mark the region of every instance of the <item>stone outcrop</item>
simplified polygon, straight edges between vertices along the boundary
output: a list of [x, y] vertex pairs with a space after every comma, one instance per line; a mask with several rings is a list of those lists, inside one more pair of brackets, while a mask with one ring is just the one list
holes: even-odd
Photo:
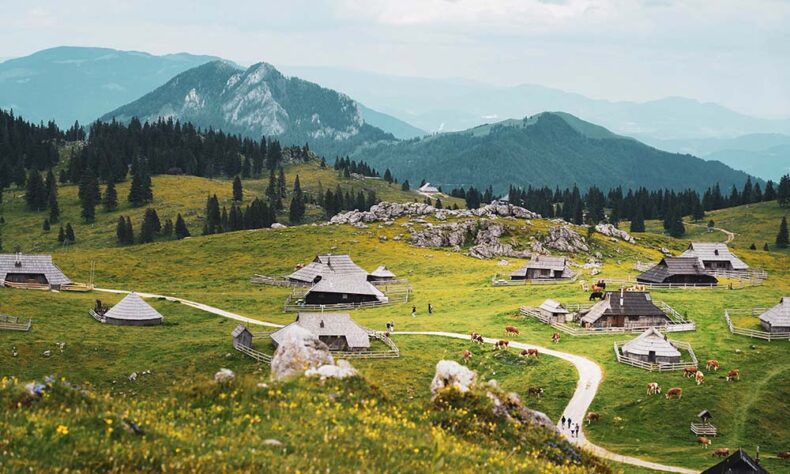
[[427, 224], [423, 230], [417, 230], [410, 226], [411, 236], [409, 242], [418, 247], [449, 247], [459, 250], [462, 246], [471, 245], [468, 255], [476, 258], [485, 259], [499, 257], [512, 257], [525, 258], [529, 256], [528, 252], [514, 249], [512, 245], [501, 242], [499, 238], [506, 234], [505, 226], [501, 224], [485, 219], [479, 221], [471, 220], [435, 225]]
[[330, 378], [342, 379], [358, 375], [356, 370], [347, 360], [338, 360], [336, 365], [324, 365], [315, 369], [309, 369], [305, 372], [305, 376], [310, 377], [319, 377], [323, 380]]
[[235, 375], [233, 371], [229, 369], [225, 368], [221, 368], [218, 372], [215, 373], [214, 377], [214, 381], [218, 383], [225, 383], [230, 381], [234, 379]]
[[539, 241], [539, 250], [533, 243], [533, 250], [539, 253], [545, 249], [553, 249], [558, 251], [571, 253], [588, 252], [589, 248], [584, 238], [568, 226], [559, 226], [551, 228], [546, 236]]
[[282, 342], [274, 353], [271, 364], [271, 375], [274, 380], [280, 380], [303, 375], [306, 371], [319, 368], [325, 365], [334, 365], [334, 361], [327, 345], [321, 341], [310, 331], [294, 324], [288, 330]]
[[604, 235], [625, 241], [631, 243], [635, 243], [635, 239], [627, 232], [618, 228], [611, 224], [605, 223], [600, 223], [595, 226], [595, 230], [600, 233]]
[[335, 215], [330, 219], [330, 224], [349, 224], [379, 222], [386, 222], [401, 217], [409, 217], [432, 216], [440, 220], [445, 220], [451, 217], [457, 218], [480, 217], [494, 218], [499, 217], [510, 217], [518, 219], [527, 219], [540, 218], [540, 215], [524, 208], [502, 202], [496, 201], [492, 203], [477, 209], [470, 210], [464, 209], [457, 210], [439, 209], [424, 203], [404, 203], [382, 202], [371, 207], [370, 211], [351, 211]]
[[441, 391], [449, 387], [452, 387], [463, 393], [469, 391], [472, 386], [476, 383], [476, 373], [468, 368], [454, 361], [448, 360], [442, 360], [437, 363], [436, 368], [435, 375], [430, 386], [431, 392], [434, 397]]

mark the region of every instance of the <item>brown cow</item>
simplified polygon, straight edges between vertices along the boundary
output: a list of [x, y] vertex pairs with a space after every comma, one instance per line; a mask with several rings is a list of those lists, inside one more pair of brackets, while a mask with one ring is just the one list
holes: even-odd
[[470, 335], [472, 341], [477, 343], [480, 344], [484, 343], [483, 337], [478, 333], [474, 332]]
[[518, 328], [517, 328], [513, 326], [506, 326], [505, 329], [505, 334], [508, 335], [512, 334], [517, 335], [519, 335], [520, 334]]
[[730, 451], [729, 448], [716, 448], [713, 453], [712, 455], [715, 456], [721, 457], [725, 457], [730, 455]]
[[790, 451], [785, 451], [777, 454], [777, 457], [780, 459], [790, 459]]
[[659, 394], [661, 393], [661, 389], [658, 383], [654, 382], [647, 384], [647, 393], [648, 395]]
[[683, 369], [683, 376], [687, 378], [694, 377], [698, 371], [697, 367], [687, 367]]
[[697, 438], [697, 443], [703, 445], [706, 450], [711, 443], [712, 443], [710, 439], [706, 437], [702, 436], [701, 436]]
[[677, 400], [682, 398], [683, 389], [679, 387], [674, 387], [669, 389], [666, 393], [666, 398], [669, 399], [673, 396], [677, 396]]
[[560, 341], [561, 336], [560, 333], [554, 333], [552, 336], [552, 342], [555, 343], [559, 343]]
[[712, 360], [707, 360], [706, 365], [706, 370], [710, 371], [711, 370], [717, 371], [719, 368], [719, 362], [714, 359], [710, 359]]
[[695, 375], [695, 381], [697, 385], [701, 385], [704, 381], [704, 373], [700, 371], [697, 371]]
[[509, 341], [505, 340], [498, 340], [495, 344], [495, 348], [498, 349], [503, 348], [507, 348], [509, 345]]
[[537, 349], [525, 349], [521, 351], [520, 355], [523, 356], [528, 357], [533, 355], [537, 358], [539, 353]]
[[472, 357], [472, 353], [468, 350], [464, 350], [463, 354], [463, 358], [465, 362], [468, 362]]
[[600, 417], [600, 414], [596, 412], [589, 412], [586, 416], [587, 423], [588, 425], [593, 421], [599, 421]]
[[740, 370], [738, 369], [733, 369], [728, 372], [728, 373], [726, 377], [726, 381], [729, 381], [734, 378], [738, 380], [740, 380]]

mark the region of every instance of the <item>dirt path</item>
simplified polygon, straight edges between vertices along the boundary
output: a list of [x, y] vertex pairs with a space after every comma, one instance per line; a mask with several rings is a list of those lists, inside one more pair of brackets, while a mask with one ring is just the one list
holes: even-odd
[[[723, 228], [717, 227], [712, 227], [711, 229], [719, 231], [723, 233], [727, 236], [725, 243], [726, 244], [728, 244], [732, 242], [735, 238], [735, 233], [734, 233]], [[707, 228], [707, 225], [702, 224], [690, 223], [689, 222], [690, 225], [699, 226], [703, 226]]]
[[[699, 472], [680, 467], [658, 464], [633, 457], [616, 454], [609, 451], [588, 441], [582, 429], [584, 417], [596, 394], [603, 377], [602, 369], [598, 364], [584, 357], [551, 349], [541, 346], [511, 341], [510, 346], [519, 349], [538, 349], [540, 353], [565, 360], [573, 364], [579, 375], [576, 388], [572, 397], [562, 414], [565, 418], [569, 418], [580, 424], [580, 430], [578, 438], [570, 437], [570, 430], [564, 427], [560, 429], [569, 442], [576, 444], [603, 458], [618, 462], [660, 471], [688, 474], [694, 474]], [[176, 301], [182, 304], [207, 312], [241, 322], [270, 327], [282, 327], [282, 325], [265, 322], [240, 315], [211, 306], [177, 297], [145, 293], [136, 293], [142, 298], [161, 298], [171, 301]], [[469, 340], [469, 334], [446, 332], [420, 331], [422, 332], [395, 332], [394, 335], [418, 335], [433, 336]], [[99, 288], [95, 288], [96, 291], [126, 295], [129, 291]], [[494, 344], [499, 338], [484, 338], [485, 343]]]

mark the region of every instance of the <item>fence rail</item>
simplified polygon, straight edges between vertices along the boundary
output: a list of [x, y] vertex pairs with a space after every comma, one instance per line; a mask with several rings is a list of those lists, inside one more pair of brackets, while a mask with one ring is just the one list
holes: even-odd
[[13, 316], [5, 315], [0, 315], [0, 330], [21, 331], [30, 331], [32, 324], [32, 320], [28, 319], [21, 319], [17, 317]]
[[653, 283], [639, 282], [634, 279], [615, 279], [607, 278], [602, 280], [606, 283], [623, 286], [640, 286], [649, 289], [723, 289], [721, 290], [742, 288], [749, 285], [722, 285], [711, 283]]
[[272, 356], [259, 351], [255, 350], [248, 346], [246, 346], [236, 342], [234, 342], [234, 349], [256, 360], [267, 364], [271, 364]]
[[579, 273], [574, 273], [571, 277], [557, 278], [539, 278], [515, 280], [498, 278], [498, 274], [493, 276], [491, 282], [492, 286], [518, 286], [539, 285], [562, 284], [575, 282], [579, 277]]
[[772, 333], [767, 331], [738, 327], [734, 325], [731, 319], [730, 314], [757, 316], [765, 312], [768, 308], [752, 308], [751, 310], [747, 309], [725, 309], [725, 319], [728, 327], [731, 333], [769, 341], [776, 340], [790, 340], [790, 332], [784, 332]]
[[[671, 332], [694, 331], [696, 327], [694, 322], [689, 320], [685, 320], [673, 309], [664, 303], [667, 309], [662, 308], [662, 310], [667, 311], [671, 318], [675, 315], [681, 319], [658, 326], [654, 324], [635, 324], [624, 327], [606, 327], [596, 328], [592, 327], [588, 328], [573, 326], [566, 323], [553, 321], [548, 317], [539, 312], [537, 309], [524, 306], [520, 307], [520, 314], [524, 316], [532, 317], [556, 329], [572, 336], [611, 335], [611, 334], [640, 333], [652, 327], [655, 327], [665, 332]], [[580, 305], [567, 305], [569, 310], [575, 306], [582, 307], [590, 305], [578, 304]]]
[[688, 368], [694, 368], [698, 367], [698, 361], [691, 345], [683, 341], [669, 340], [670, 343], [677, 348], [685, 350], [689, 353], [690, 361], [685, 362], [664, 364], [660, 363], [647, 362], [621, 354], [620, 347], [628, 341], [613, 343], [614, 350], [618, 363], [629, 365], [652, 372], [661, 372], [682, 370]]
[[34, 283], [27, 283], [13, 282], [5, 280], [0, 280], [0, 283], [4, 286], [11, 288], [20, 289], [50, 290], [50, 285], [46, 284]]
[[91, 309], [90, 311], [89, 309], [89, 315], [93, 317], [96, 320], [102, 323], [104, 323], [106, 322], [105, 318], [101, 315], [98, 314], [95, 310]]
[[[767, 270], [759, 269], [731, 270], [720, 269], [710, 269], [704, 273], [720, 278], [724, 278], [738, 281], [741, 284], [736, 286], [739, 288], [749, 286], [756, 286], [761, 284], [768, 276]], [[646, 271], [656, 265], [650, 263], [638, 261], [634, 264], [634, 269], [641, 272]]]
[[691, 432], [698, 436], [700, 435], [717, 436], [717, 428], [713, 424], [707, 423], [698, 423], [692, 422], [690, 425]]

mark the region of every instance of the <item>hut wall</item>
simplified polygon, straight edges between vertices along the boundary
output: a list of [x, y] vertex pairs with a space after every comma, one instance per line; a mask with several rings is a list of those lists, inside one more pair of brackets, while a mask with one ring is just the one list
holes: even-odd
[[163, 322], [160, 320], [130, 320], [110, 318], [105, 318], [105, 321], [107, 324], [119, 326], [152, 326], [159, 325]]
[[244, 331], [235, 338], [235, 342], [243, 346], [250, 347], [252, 346], [252, 340], [253, 338], [251, 333], [247, 331]]
[[665, 283], [682, 284], [708, 284], [717, 283], [716, 278], [710, 275], [674, 275], [667, 277], [664, 281]]
[[319, 340], [323, 342], [328, 346], [330, 350], [335, 351], [348, 351], [349, 348], [346, 337], [338, 335], [339, 336], [319, 336]]
[[5, 278], [6, 281], [14, 283], [23, 283], [27, 284], [31, 283], [44, 285], [48, 284], [48, 280], [44, 274], [24, 273], [8, 273]]
[[367, 302], [374, 302], [379, 300], [373, 295], [345, 294], [337, 293], [309, 292], [305, 297], [305, 302], [308, 304], [314, 304], [316, 305], [327, 304], [358, 303]]
[[625, 351], [624, 355], [630, 358], [646, 362], [665, 363], [669, 364], [678, 363], [681, 361], [680, 356], [656, 356], [651, 362], [649, 355], [635, 354]]
[[769, 322], [760, 320], [760, 323], [764, 331], [771, 333], [783, 333], [790, 332], [790, 326], [786, 327], [780, 326], [774, 326]]
[[663, 315], [649, 316], [638, 316], [604, 315], [595, 322], [591, 327], [601, 328], [612, 327], [648, 326], [663, 326], [671, 321], [668, 317]]
[[704, 267], [709, 270], [734, 270], [730, 261], [703, 261]]
[[526, 278], [530, 279], [547, 278], [553, 278], [552, 271], [549, 269], [528, 269], [526, 273]]

